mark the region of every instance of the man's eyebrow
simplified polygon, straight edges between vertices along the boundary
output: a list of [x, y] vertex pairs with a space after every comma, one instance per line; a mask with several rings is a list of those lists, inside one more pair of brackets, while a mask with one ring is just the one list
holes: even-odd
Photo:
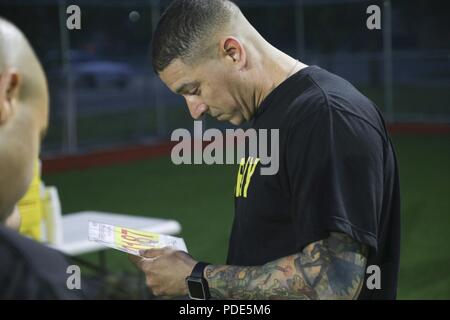
[[199, 82], [197, 81], [193, 81], [195, 82], [185, 83], [184, 83], [178, 87], [175, 91], [175, 93], [180, 94], [186, 93], [193, 89], [194, 88], [199, 85]]

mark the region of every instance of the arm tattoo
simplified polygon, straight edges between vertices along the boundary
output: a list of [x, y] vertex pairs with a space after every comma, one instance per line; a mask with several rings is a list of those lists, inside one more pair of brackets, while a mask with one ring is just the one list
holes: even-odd
[[366, 259], [368, 252], [368, 248], [342, 233], [331, 233], [329, 238], [313, 243], [305, 247], [302, 253], [293, 255], [270, 262], [262, 266], [248, 267], [226, 266], [208, 266], [205, 270], [205, 276], [209, 283], [211, 295], [216, 298], [223, 299], [354, 299], [358, 297], [364, 281]]

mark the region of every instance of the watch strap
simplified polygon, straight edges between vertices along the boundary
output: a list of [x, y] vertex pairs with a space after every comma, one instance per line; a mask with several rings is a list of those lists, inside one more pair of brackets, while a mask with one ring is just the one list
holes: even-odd
[[203, 276], [204, 270], [210, 263], [202, 262], [198, 262], [194, 267], [191, 274], [191, 277], [195, 278], [199, 278], [204, 279], [204, 274]]

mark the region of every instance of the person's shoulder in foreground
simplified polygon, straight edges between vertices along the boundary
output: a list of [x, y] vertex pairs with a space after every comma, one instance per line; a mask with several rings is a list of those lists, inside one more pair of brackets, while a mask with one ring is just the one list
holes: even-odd
[[68, 286], [67, 282], [71, 274], [67, 272], [70, 265], [67, 259], [61, 253], [22, 236], [13, 230], [0, 225], [0, 257], [2, 262], [0, 265], [0, 299], [86, 299], [87, 295], [83, 287], [79, 290], [71, 290]]

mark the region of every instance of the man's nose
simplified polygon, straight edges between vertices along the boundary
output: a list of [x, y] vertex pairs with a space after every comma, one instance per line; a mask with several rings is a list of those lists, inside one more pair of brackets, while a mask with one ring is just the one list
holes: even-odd
[[189, 111], [192, 117], [196, 120], [200, 118], [207, 110], [207, 108], [206, 104], [205, 104], [200, 101], [199, 101], [193, 97], [186, 97], [186, 102], [188, 106]]

